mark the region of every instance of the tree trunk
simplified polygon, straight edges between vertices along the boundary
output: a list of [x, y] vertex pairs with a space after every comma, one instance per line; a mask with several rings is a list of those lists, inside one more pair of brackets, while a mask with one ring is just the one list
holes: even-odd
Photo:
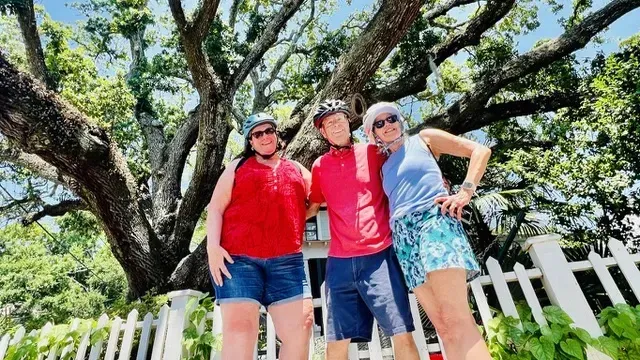
[[20, 73], [0, 55], [0, 131], [11, 141], [25, 151], [37, 155], [58, 169], [63, 174], [83, 184], [80, 195], [102, 223], [115, 257], [123, 267], [129, 281], [132, 296], [139, 296], [154, 287], [163, 288], [173, 269], [168, 268], [162, 258], [161, 244], [153, 232], [138, 202], [136, 185], [116, 145], [101, 128], [92, 124], [76, 110], [60, 100], [57, 95], [46, 90], [30, 77]]
[[[312, 121], [313, 110], [323, 99], [334, 98], [344, 99], [355, 93], [361, 92], [364, 86], [392, 50], [404, 35], [420, 12], [420, 9], [424, 2], [419, 0], [388, 0], [382, 2], [381, 7], [358, 40], [346, 54], [342, 56], [328, 83], [318, 94], [307, 109], [305, 117], [300, 116], [298, 120], [304, 120], [299, 124], [291, 123], [287, 126], [293, 128], [300, 127], [297, 133], [287, 148], [286, 152], [289, 157], [297, 160], [305, 166], [310, 167], [315, 159], [328, 149], [326, 142], [314, 127]], [[356, 118], [352, 125], [357, 126], [361, 120]]]

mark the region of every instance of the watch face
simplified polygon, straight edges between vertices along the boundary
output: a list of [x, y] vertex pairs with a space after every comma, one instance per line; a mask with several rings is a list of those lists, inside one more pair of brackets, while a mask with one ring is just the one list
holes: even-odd
[[472, 189], [474, 186], [474, 184], [470, 182], [465, 181], [462, 185], [463, 188], [468, 189]]

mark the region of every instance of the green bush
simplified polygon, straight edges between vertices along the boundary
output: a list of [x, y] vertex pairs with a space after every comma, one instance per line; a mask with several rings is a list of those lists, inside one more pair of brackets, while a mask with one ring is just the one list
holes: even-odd
[[574, 359], [586, 359], [586, 351], [588, 344], [616, 360], [640, 360], [640, 305], [635, 308], [628, 305], [621, 305], [605, 308], [599, 316], [599, 322], [606, 334], [594, 340], [586, 330], [574, 326], [572, 320], [563, 310], [556, 306], [550, 306], [543, 308], [543, 314], [549, 325], [540, 326], [534, 322], [530, 308], [523, 304], [517, 304], [519, 319], [499, 313], [489, 322], [488, 327], [487, 341], [490, 353], [494, 359], [510, 360], [537, 359], [535, 360]]

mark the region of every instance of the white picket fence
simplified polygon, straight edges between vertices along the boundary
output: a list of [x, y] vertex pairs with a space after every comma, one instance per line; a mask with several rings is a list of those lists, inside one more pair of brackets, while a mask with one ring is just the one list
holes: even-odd
[[[636, 297], [640, 300], [640, 272], [636, 265], [640, 260], [640, 254], [630, 255], [619, 241], [611, 240], [607, 245], [614, 257], [604, 259], [592, 252], [586, 261], [568, 263], [557, 241], [559, 236], [548, 235], [529, 239], [524, 245], [536, 267], [528, 270], [518, 263], [511, 272], [504, 273], [495, 259], [489, 259], [487, 265], [489, 275], [479, 277], [471, 283], [471, 289], [476, 301], [483, 324], [486, 328], [492, 316], [484, 290], [484, 286], [493, 286], [498, 298], [501, 310], [507, 315], [518, 317], [515, 304], [508, 286], [509, 282], [518, 282], [535, 319], [540, 324], [545, 324], [540, 303], [533, 289], [531, 279], [541, 279], [551, 303], [564, 309], [574, 320], [577, 326], [582, 327], [595, 337], [603, 335], [594, 314], [576, 280], [574, 272], [594, 269], [613, 304], [625, 303], [620, 288], [626, 285], [615, 283], [607, 268], [613, 266], [618, 266]], [[125, 320], [120, 318], [110, 319], [105, 314], [98, 319], [98, 327], [109, 327], [109, 337], [91, 346], [89, 342], [90, 330], [83, 334], [77, 349], [75, 359], [127, 359], [175, 360], [186, 357], [182, 343], [182, 335], [189, 317], [187, 304], [191, 299], [200, 297], [201, 293], [191, 290], [185, 290], [170, 293], [171, 306], [164, 305], [157, 315], [149, 313], [140, 320], [137, 310], [132, 311]], [[365, 359], [378, 360], [392, 356], [393, 351], [388, 341], [382, 341], [376, 324], [372, 341], [359, 349], [355, 343], [349, 347], [349, 360]], [[410, 302], [417, 329], [413, 334], [422, 359], [429, 359], [429, 354], [439, 352], [441, 347], [438, 343], [428, 344], [422, 328], [420, 312], [415, 297], [411, 295]], [[266, 320], [266, 352], [256, 349], [254, 359], [276, 360], [277, 346], [274, 324], [267, 313]], [[22, 339], [27, 331], [21, 327], [13, 336], [7, 335], [0, 337], [0, 360], [4, 359], [8, 347]], [[215, 337], [222, 333], [221, 310], [216, 306], [213, 312], [209, 312], [205, 319], [212, 322], [211, 328]], [[326, 324], [326, 307], [323, 299], [314, 299], [314, 307], [322, 307], [323, 320]], [[45, 359], [55, 360], [61, 357], [59, 349], [52, 349]], [[591, 348], [589, 359], [609, 359]], [[311, 341], [309, 359], [314, 359], [314, 341]], [[53, 327], [50, 323], [41, 329], [45, 333]], [[220, 353], [211, 354], [211, 360], [220, 359]], [[72, 329], [76, 329], [80, 321], [76, 319], [72, 323]], [[62, 350], [62, 354], [67, 354], [75, 349], [67, 348]], [[134, 341], [139, 338], [137, 350], [134, 355]], [[320, 334], [313, 332], [312, 339]]]
[[[592, 337], [600, 337], [603, 333], [591, 308], [573, 273], [590, 270], [594, 270], [613, 304], [626, 303], [620, 289], [627, 286], [631, 288], [637, 300], [640, 301], [640, 272], [636, 264], [640, 262], [640, 254], [631, 255], [619, 240], [609, 239], [607, 246], [613, 257], [603, 258], [591, 250], [586, 261], [568, 262], [558, 242], [560, 235], [545, 235], [528, 239], [523, 246], [533, 261], [535, 268], [527, 269], [517, 262], [512, 271], [504, 273], [497, 260], [490, 258], [487, 262], [488, 275], [477, 278], [470, 284], [485, 330], [488, 330], [488, 324], [492, 317], [483, 286], [493, 285], [501, 310], [504, 314], [519, 318], [515, 303], [508, 286], [509, 282], [518, 282], [527, 303], [531, 309], [534, 320], [541, 325], [547, 324], [542, 312], [542, 308], [530, 280], [540, 279], [551, 303], [560, 307], [574, 320], [575, 325], [588, 331]], [[608, 268], [617, 265], [627, 281], [627, 284], [616, 284]], [[611, 358], [592, 349], [588, 349], [588, 359], [609, 359]]]

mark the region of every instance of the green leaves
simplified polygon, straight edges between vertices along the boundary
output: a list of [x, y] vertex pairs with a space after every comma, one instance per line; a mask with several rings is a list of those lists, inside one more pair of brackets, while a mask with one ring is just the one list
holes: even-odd
[[540, 360], [563, 359], [585, 359], [585, 350], [588, 344], [595, 342], [585, 330], [571, 327], [572, 321], [563, 310], [556, 306], [547, 306], [542, 310], [550, 325], [541, 326], [531, 322], [531, 311], [526, 304], [520, 303], [517, 308], [522, 320], [522, 331], [518, 327], [519, 323], [516, 319], [499, 314], [489, 323], [488, 345], [493, 358], [508, 359], [533, 359]]
[[564, 353], [578, 359], [584, 359], [584, 350], [581, 343], [573, 339], [568, 339], [568, 340], [560, 342], [560, 347]]
[[[619, 304], [614, 307], [604, 308], [598, 316], [601, 326], [605, 329], [605, 335], [594, 340], [586, 330], [572, 326], [572, 320], [563, 310], [556, 306], [548, 306], [543, 309], [543, 313], [550, 325], [538, 326], [526, 320], [522, 322], [523, 331], [517, 328], [518, 324], [517, 320], [499, 313], [489, 323], [489, 331], [487, 338], [488, 347], [492, 356], [501, 359], [534, 359], [538, 360], [561, 359], [582, 360], [586, 359], [586, 350], [589, 345], [616, 360], [621, 359], [640, 359], [640, 306], [632, 307], [626, 304]], [[517, 304], [518, 311], [525, 319], [528, 315], [527, 306], [522, 304]]]
[[190, 312], [189, 322], [183, 334], [183, 343], [188, 353], [187, 358], [205, 360], [209, 359], [212, 350], [219, 350], [221, 343], [219, 338], [213, 336], [212, 329], [212, 325], [210, 321], [206, 321], [206, 314], [213, 310], [213, 300], [208, 294], [204, 294], [199, 298], [194, 298], [189, 301], [187, 305], [187, 312]]
[[543, 314], [547, 320], [552, 324], [564, 325], [568, 325], [572, 323], [572, 319], [560, 308], [556, 306], [548, 306], [543, 309]]
[[604, 328], [606, 336], [600, 337], [593, 345], [598, 349], [615, 359], [640, 359], [640, 306], [632, 307], [627, 304], [616, 304], [615, 307], [609, 307], [603, 310], [599, 316], [599, 324]]
[[530, 350], [534, 357], [539, 360], [553, 360], [555, 353], [555, 347], [553, 343], [549, 338], [543, 336], [539, 338], [533, 338], [530, 342]]

